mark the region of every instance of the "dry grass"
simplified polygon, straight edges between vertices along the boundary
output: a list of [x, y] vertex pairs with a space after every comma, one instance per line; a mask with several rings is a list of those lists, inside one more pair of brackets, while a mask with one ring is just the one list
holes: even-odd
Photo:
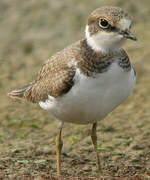
[[103, 121], [99, 122], [98, 135], [99, 144], [102, 158], [103, 174], [98, 174], [96, 170], [94, 154], [89, 135], [90, 125], [84, 126], [66, 124], [63, 131], [63, 138], [64, 142], [62, 167], [63, 167], [62, 179], [86, 179], [91, 178], [96, 179], [149, 179], [150, 177], [150, 114], [150, 81], [150, 53], [149, 49], [150, 41], [150, 24], [149, 19], [150, 13], [149, 0], [139, 0], [126, 2], [122, 0], [111, 0], [79, 1], [80, 0], [49, 1], [45, 0], [41, 1], [33, 0], [27, 1], [11, 0], [1, 0], [0, 3], [0, 66], [0, 123], [0, 179], [56, 179], [55, 156], [55, 137], [57, 133], [57, 120], [35, 105], [24, 102], [16, 101], [9, 99], [6, 94], [12, 89], [23, 85], [34, 79], [38, 70], [45, 60], [55, 52], [84, 36], [85, 17], [94, 9], [103, 5], [116, 5], [124, 8], [132, 15], [135, 22], [134, 30], [139, 40], [137, 43], [129, 41], [125, 47], [137, 72], [137, 82], [134, 92], [129, 99], [113, 112]]

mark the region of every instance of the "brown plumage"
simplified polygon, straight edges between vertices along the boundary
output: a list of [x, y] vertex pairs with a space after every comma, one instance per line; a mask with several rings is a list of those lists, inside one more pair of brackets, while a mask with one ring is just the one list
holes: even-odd
[[[77, 67], [85, 75], [94, 77], [96, 73], [101, 73], [106, 71], [114, 60], [118, 58], [119, 60], [119, 65], [127, 71], [130, 70], [130, 62], [128, 56], [122, 48], [120, 51], [114, 52], [107, 54], [100, 52], [95, 52], [87, 43], [86, 38], [74, 44], [59, 52], [55, 55], [50, 58], [43, 66], [39, 72], [37, 79], [33, 82], [28, 85], [16, 90], [12, 91], [8, 95], [13, 98], [24, 98], [31, 102], [36, 103], [48, 99], [48, 95], [52, 96], [56, 98], [61, 96], [66, 93], [70, 90], [74, 83], [73, 77], [74, 77]], [[69, 66], [70, 59], [73, 65]]]
[[74, 45], [72, 45], [53, 56], [45, 63], [39, 72], [37, 78], [34, 82], [30, 83], [33, 84], [25, 87], [27, 88], [21, 88], [17, 90], [11, 91], [8, 95], [13, 98], [19, 98], [23, 97], [29, 101], [35, 103], [39, 102], [40, 101], [44, 101], [48, 98], [48, 94], [56, 98], [65, 93], [69, 91], [73, 84], [73, 77], [75, 73], [75, 69], [74, 67], [70, 67], [68, 66], [69, 60], [73, 58], [78, 46]]
[[101, 17], [105, 18], [103, 17], [107, 17], [107, 21], [108, 19], [111, 23], [111, 25], [115, 25], [116, 23], [120, 21], [120, 19], [125, 18], [130, 18], [130, 17], [127, 12], [126, 12], [120, 8], [116, 7], [106, 6], [104, 7], [102, 7], [97, 9], [91, 13], [91, 14], [88, 18], [88, 26], [91, 22], [95, 22], [96, 19]]
[[120, 49], [120, 51], [106, 53], [98, 52], [94, 51], [87, 43], [86, 39], [80, 42], [80, 53], [79, 59], [77, 59], [78, 64], [77, 62], [78, 67], [83, 74], [87, 76], [94, 76], [95, 74], [100, 73], [106, 72], [112, 63], [113, 62], [117, 59], [119, 59], [119, 64], [123, 66], [124, 64], [124, 70], [126, 71], [130, 70], [130, 62], [128, 56], [124, 50], [122, 49]]

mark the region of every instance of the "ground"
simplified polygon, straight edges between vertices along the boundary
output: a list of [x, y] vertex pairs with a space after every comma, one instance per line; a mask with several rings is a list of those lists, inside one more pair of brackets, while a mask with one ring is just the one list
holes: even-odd
[[[139, 1], [108, 0], [82, 1], [78, 0], [50, 1], [45, 0], [41, 1], [33, 0], [28, 1], [22, 0], [1, 0], [0, 5], [0, 96], [0, 179], [26, 179], [36, 179], [41, 180], [46, 179], [94, 179], [137, 180], [150, 179], [150, 86], [150, 53], [149, 49], [150, 41], [150, 24], [149, 19], [150, 13], [149, 0]], [[35, 104], [31, 104], [24, 101], [14, 100], [7, 97], [7, 93], [11, 90], [26, 84], [34, 79], [43, 62], [53, 54], [67, 45], [76, 41], [84, 37], [84, 29], [86, 21], [86, 16], [94, 9], [104, 5], [115, 5], [127, 10], [134, 20], [133, 31], [138, 38], [137, 42], [128, 41], [124, 48], [125, 48], [129, 55], [137, 74], [137, 82], [133, 94], [120, 106], [102, 121], [98, 123], [98, 146], [101, 157], [102, 172], [98, 173], [96, 169], [96, 160], [90, 138], [90, 133], [91, 125], [81, 125], [65, 124], [63, 131], [63, 140], [64, 144], [62, 158], [62, 178], [57, 178], [56, 173], [55, 146], [55, 138], [57, 134], [57, 121], [53, 116], [41, 109]]]

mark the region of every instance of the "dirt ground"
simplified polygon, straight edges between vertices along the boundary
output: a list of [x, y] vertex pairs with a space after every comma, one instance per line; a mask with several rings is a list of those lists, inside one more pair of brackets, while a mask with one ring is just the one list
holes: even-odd
[[[0, 179], [32, 180], [57, 179], [76, 179], [131, 180], [139, 180], [150, 179], [150, 57], [150, 23], [149, 19], [150, 15], [150, 4], [149, 0], [124, 1], [122, 0], [97, 0], [93, 1], [67, 0], [61, 1], [57, 0], [53, 1], [43, 0], [44, 1], [32, 0], [28, 1], [22, 0], [1, 0], [0, 3]], [[24, 101], [18, 101], [10, 99], [7, 95], [8, 91], [26, 84], [34, 79], [43, 62], [53, 54], [67, 45], [76, 41], [84, 37], [84, 29], [87, 15], [93, 10], [104, 5], [115, 5], [127, 10], [134, 20], [133, 31], [138, 38], [137, 42], [128, 41], [124, 48], [125, 48], [129, 55], [137, 74], [137, 82], [133, 94], [120, 106], [102, 121], [99, 122], [97, 131], [98, 139], [98, 147], [100, 152], [102, 172], [97, 172], [95, 154], [91, 143], [90, 134], [91, 125], [81, 125], [65, 124], [63, 131], [63, 141], [64, 143], [62, 157], [62, 178], [57, 178], [56, 173], [55, 140], [58, 130], [57, 125], [57, 121], [53, 116], [41, 109], [37, 105], [28, 103]]]

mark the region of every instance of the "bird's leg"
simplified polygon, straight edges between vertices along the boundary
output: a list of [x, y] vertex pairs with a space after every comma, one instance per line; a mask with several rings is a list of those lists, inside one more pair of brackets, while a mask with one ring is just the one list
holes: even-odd
[[100, 159], [97, 147], [97, 134], [96, 133], [97, 123], [93, 123], [91, 134], [91, 137], [94, 148], [94, 150], [96, 154], [97, 160], [97, 165], [99, 171], [101, 169], [100, 164]]
[[57, 165], [57, 175], [60, 176], [61, 174], [61, 153], [63, 145], [63, 142], [61, 138], [62, 128], [63, 125], [61, 121], [59, 127], [59, 132], [56, 138], [56, 151]]

